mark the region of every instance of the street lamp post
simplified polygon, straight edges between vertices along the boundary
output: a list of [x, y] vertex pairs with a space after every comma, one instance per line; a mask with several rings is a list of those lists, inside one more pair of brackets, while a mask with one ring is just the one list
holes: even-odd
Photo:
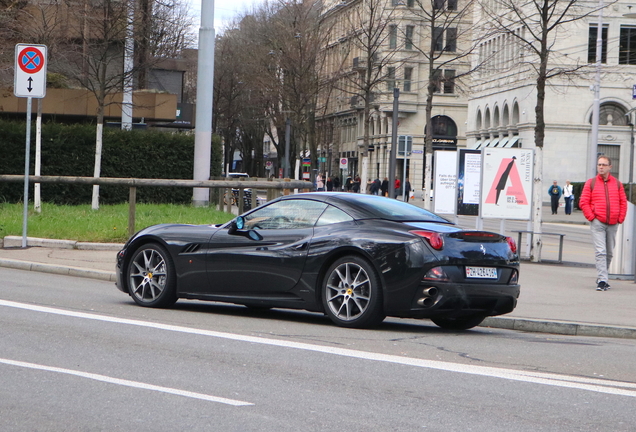
[[596, 52], [596, 70], [594, 86], [594, 98], [592, 120], [592, 134], [588, 157], [588, 177], [594, 177], [596, 173], [596, 166], [597, 156], [600, 109], [600, 87], [601, 75], [602, 53], [603, 14], [604, 0], [599, 0], [599, 13], [597, 27]]
[[399, 97], [399, 88], [395, 87], [393, 93], [393, 102], [392, 125], [392, 143], [390, 152], [389, 171], [389, 183], [388, 187], [389, 197], [394, 198], [395, 196], [395, 186], [396, 164], [396, 155], [398, 143], [398, 119]]

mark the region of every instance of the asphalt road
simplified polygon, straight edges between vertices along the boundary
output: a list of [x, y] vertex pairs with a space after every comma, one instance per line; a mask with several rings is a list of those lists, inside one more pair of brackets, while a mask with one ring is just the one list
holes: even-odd
[[253, 311], [241, 306], [181, 301], [171, 310], [142, 309], [108, 282], [1, 268], [0, 277], [0, 431], [307, 431], [633, 431], [636, 423], [636, 340], [546, 335], [484, 328], [458, 333], [444, 331], [425, 321], [390, 319], [374, 331], [336, 328], [322, 315], [298, 311]]

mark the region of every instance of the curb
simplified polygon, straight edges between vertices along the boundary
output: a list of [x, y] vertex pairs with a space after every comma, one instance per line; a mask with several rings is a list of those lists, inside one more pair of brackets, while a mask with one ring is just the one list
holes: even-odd
[[89, 278], [113, 282], [116, 282], [116, 274], [117, 273], [99, 270], [92, 270], [78, 267], [54, 265], [42, 263], [37, 263], [26, 261], [11, 259], [0, 259], [0, 267], [3, 267], [15, 269], [41, 272], [46, 273]]
[[[31, 237], [27, 237], [27, 247], [44, 247], [66, 249], [113, 251], [117, 252], [122, 249], [124, 245], [119, 243], [104, 243], [82, 242], [70, 240], [62, 240]], [[22, 246], [22, 237], [18, 236], [6, 236], [3, 240], [3, 248], [14, 248]]]
[[530, 332], [546, 333], [575, 336], [608, 337], [617, 338], [636, 339], [636, 328], [577, 323], [564, 321], [550, 321], [533, 319], [500, 317], [489, 317], [484, 320], [480, 326], [487, 327]]

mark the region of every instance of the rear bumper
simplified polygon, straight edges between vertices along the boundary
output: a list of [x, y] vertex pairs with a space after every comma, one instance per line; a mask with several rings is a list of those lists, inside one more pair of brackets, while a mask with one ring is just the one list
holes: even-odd
[[477, 284], [429, 282], [422, 282], [413, 292], [408, 310], [387, 310], [387, 315], [403, 317], [420, 318], [431, 318], [440, 317], [453, 318], [478, 315], [493, 316], [509, 313], [515, 309], [520, 291], [520, 285], [513, 285], [495, 284], [489, 285], [481, 283]]

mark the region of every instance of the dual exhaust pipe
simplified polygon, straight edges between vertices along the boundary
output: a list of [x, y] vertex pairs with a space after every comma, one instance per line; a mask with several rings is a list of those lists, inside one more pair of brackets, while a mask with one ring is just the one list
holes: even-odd
[[417, 300], [417, 305], [424, 307], [429, 307], [433, 306], [438, 295], [439, 291], [437, 287], [430, 287], [422, 289], [422, 297]]

